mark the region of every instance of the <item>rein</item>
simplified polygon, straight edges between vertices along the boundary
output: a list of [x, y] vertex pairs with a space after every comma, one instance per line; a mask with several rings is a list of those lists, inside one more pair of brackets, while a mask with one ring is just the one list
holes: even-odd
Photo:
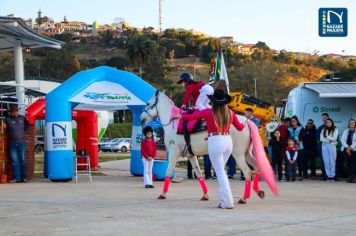
[[[148, 112], [148, 110], [153, 109], [155, 108], [158, 115], [159, 113], [157, 108], [158, 100], [158, 95], [156, 95], [155, 98], [155, 102], [150, 106], [145, 109], [144, 109], [143, 113], [144, 112], [152, 119], [153, 119], [155, 118], [151, 116]], [[169, 122], [166, 124], [162, 124], [162, 123], [160, 124], [164, 127], [170, 125], [173, 121], [177, 119], [178, 118], [170, 118]], [[174, 123], [173, 124], [174, 126]]]

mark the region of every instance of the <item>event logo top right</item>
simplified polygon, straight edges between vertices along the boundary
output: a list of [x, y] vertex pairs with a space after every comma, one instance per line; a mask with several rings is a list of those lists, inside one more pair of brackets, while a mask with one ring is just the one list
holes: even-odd
[[347, 35], [348, 22], [347, 21], [347, 8], [320, 8], [319, 11], [319, 36], [322, 37], [346, 37]]

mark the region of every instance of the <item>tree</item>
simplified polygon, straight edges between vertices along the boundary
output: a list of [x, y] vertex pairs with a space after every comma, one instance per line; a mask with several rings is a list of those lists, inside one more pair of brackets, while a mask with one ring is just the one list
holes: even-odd
[[9, 77], [12, 78], [14, 77], [14, 62], [12, 54], [6, 53], [2, 53], [0, 56], [0, 79], [8, 79]]
[[340, 59], [330, 59], [332, 60], [327, 60], [326, 62], [327, 66], [327, 70], [328, 69], [332, 71], [338, 72], [339, 71], [346, 70], [348, 67], [349, 66], [347, 62]]
[[30, 77], [37, 77], [41, 76], [42, 71], [41, 68], [42, 61], [38, 59], [26, 59], [26, 62], [24, 63], [25, 77], [29, 76]]
[[291, 64], [294, 63], [295, 57], [293, 53], [289, 52], [288, 52], [285, 50], [281, 50], [277, 57], [277, 61], [283, 63], [287, 64]]
[[71, 33], [67, 32], [63, 32], [62, 34], [56, 34], [52, 37], [54, 38], [61, 41], [67, 42], [67, 43], [71, 41]]
[[41, 70], [45, 76], [57, 79], [58, 80], [63, 81], [67, 79], [80, 70], [80, 65], [79, 61], [75, 58], [76, 57], [67, 51], [62, 49], [63, 50], [56, 50], [58, 51], [51, 50], [43, 61], [42, 63]]
[[111, 43], [112, 45], [114, 39], [113, 38], [113, 32], [110, 30], [106, 30], [102, 32], [100, 32], [99, 37], [99, 39], [100, 43], [104, 45], [105, 46], [111, 46]]
[[129, 39], [129, 41], [127, 47], [127, 52], [129, 59], [130, 57], [131, 64], [139, 70], [140, 77], [142, 76], [143, 70], [142, 72], [143, 67], [147, 64], [149, 64], [153, 57], [154, 53], [157, 53], [158, 45], [158, 44], [142, 35], [143, 34], [138, 34]]
[[[160, 45], [161, 45], [166, 48], [166, 51], [169, 52], [173, 50], [176, 58], [181, 58], [186, 57], [188, 56], [186, 52], [186, 45], [177, 39], [161, 38], [160, 41]], [[169, 56], [167, 55], [166, 55], [167, 57]]]
[[118, 69], [124, 69], [128, 67], [129, 63], [129, 61], [127, 57], [121, 56], [116, 56], [111, 58], [106, 61], [106, 65], [117, 68]]
[[211, 59], [217, 54], [215, 53], [221, 49], [221, 41], [216, 38], [211, 38], [213, 37], [209, 38], [208, 38], [202, 46], [200, 50], [200, 56], [203, 62], [208, 63], [210, 63]]
[[261, 41], [259, 41], [255, 44], [254, 48], [255, 48], [265, 51], [269, 51], [270, 49], [266, 43]]

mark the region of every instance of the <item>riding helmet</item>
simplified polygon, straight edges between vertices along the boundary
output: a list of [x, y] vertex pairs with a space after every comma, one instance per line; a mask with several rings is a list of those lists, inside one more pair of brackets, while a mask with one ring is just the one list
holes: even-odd
[[192, 74], [191, 74], [187, 72], [184, 72], [180, 74], [177, 78], [177, 84], [184, 83], [190, 83], [188, 82], [193, 81], [193, 77]]

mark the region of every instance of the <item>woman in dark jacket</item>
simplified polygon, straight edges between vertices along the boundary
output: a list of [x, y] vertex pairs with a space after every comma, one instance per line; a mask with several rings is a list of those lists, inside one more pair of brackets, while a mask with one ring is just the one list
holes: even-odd
[[284, 156], [284, 151], [285, 147], [284, 142], [281, 138], [281, 134], [279, 130], [275, 130], [270, 141], [269, 140], [269, 145], [272, 149], [272, 158], [271, 156], [272, 162], [272, 167], [274, 171], [274, 172], [278, 174], [278, 180], [281, 181], [282, 179], [282, 164]]
[[304, 145], [303, 139], [304, 133], [304, 129], [300, 123], [298, 117], [296, 116], [292, 116], [291, 119], [291, 125], [288, 129], [291, 137], [293, 137], [298, 148], [298, 156], [297, 161], [299, 180], [302, 181], [304, 176], [304, 179], [308, 177], [307, 173], [307, 169], [305, 169], [304, 160], [304, 148], [303, 143]]
[[309, 166], [310, 167], [311, 173], [310, 177], [315, 177], [316, 175], [316, 166], [317, 146], [317, 130], [312, 119], [309, 119], [306, 126], [304, 130], [304, 135], [302, 139], [304, 146], [304, 169], [308, 170]]

